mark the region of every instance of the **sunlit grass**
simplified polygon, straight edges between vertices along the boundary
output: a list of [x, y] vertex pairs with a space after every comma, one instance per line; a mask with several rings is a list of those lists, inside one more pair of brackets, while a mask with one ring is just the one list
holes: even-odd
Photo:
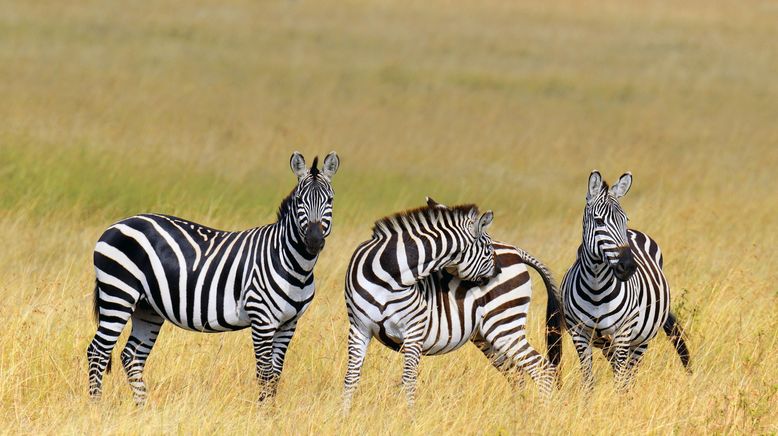
[[[440, 2], [204, 2], [105, 3], [2, 2], [0, 18], [0, 268], [0, 428], [7, 432], [52, 433], [402, 433], [713, 433], [778, 431], [778, 344], [775, 168], [778, 164], [778, 64], [776, 10], [771, 2], [655, 2], [645, 5], [612, 1], [542, 3], [497, 0], [468, 5]], [[423, 359], [416, 411], [408, 412], [400, 389], [401, 355], [373, 344], [350, 418], [340, 417], [341, 384], [345, 366], [347, 325], [342, 280], [352, 249], [369, 236], [373, 219], [421, 203], [427, 194], [444, 203], [475, 202], [496, 214], [492, 237], [520, 245], [547, 263], [560, 281], [578, 247], [586, 179], [591, 168], [599, 168], [609, 181], [630, 169], [636, 180], [624, 203], [631, 225], [652, 235], [662, 246], [675, 309], [688, 331], [695, 374], [687, 377], [666, 338], [658, 337], [647, 354], [634, 391], [624, 396], [615, 394], [609, 368], [598, 355], [595, 364], [597, 386], [592, 397], [581, 395], [577, 359], [568, 338], [563, 363], [564, 386], [549, 406], [542, 405], [530, 380], [516, 393], [472, 345], [448, 355]], [[169, 213], [219, 228], [242, 229], [273, 221], [279, 202], [294, 185], [287, 158], [297, 148], [309, 159], [336, 149], [343, 160], [335, 181], [334, 229], [316, 271], [318, 295], [298, 326], [274, 406], [259, 406], [248, 332], [205, 336], [165, 326], [145, 372], [151, 395], [147, 407], [137, 409], [119, 365], [107, 376], [102, 402], [87, 399], [85, 349], [91, 337], [92, 249], [103, 228], [128, 215], [151, 211]], [[538, 279], [529, 322], [532, 343], [540, 349], [545, 292]]]

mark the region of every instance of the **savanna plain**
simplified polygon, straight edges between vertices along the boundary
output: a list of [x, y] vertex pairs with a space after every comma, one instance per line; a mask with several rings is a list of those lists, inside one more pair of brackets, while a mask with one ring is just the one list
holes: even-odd
[[[488, 1], [476, 2], [292, 1], [22, 2], [1, 0], [0, 5], [0, 430], [4, 433], [323, 433], [327, 434], [542, 433], [605, 434], [666, 433], [778, 433], [778, 199], [775, 178], [778, 154], [778, 5], [772, 1], [621, 2], [617, 1]], [[400, 388], [401, 356], [375, 343], [371, 346], [351, 416], [341, 418], [341, 385], [345, 369], [347, 324], [343, 294], [344, 272], [354, 247], [369, 236], [373, 220], [395, 211], [422, 205], [426, 194], [448, 204], [471, 202], [496, 212], [491, 236], [520, 246], [549, 264], [558, 282], [576, 256], [588, 173], [597, 167], [611, 182], [628, 169], [635, 175], [632, 191], [622, 200], [632, 227], [648, 232], [662, 245], [674, 310], [688, 333], [694, 373], [687, 376], [664, 334], [652, 343], [631, 393], [616, 394], [609, 366], [599, 354], [595, 360], [596, 389], [590, 396], [581, 392], [579, 367], [569, 337], [565, 337], [561, 388], [545, 406], [528, 378], [525, 388], [515, 391], [473, 346], [422, 361], [417, 407], [409, 413]], [[93, 334], [91, 249], [104, 228], [123, 217], [149, 211], [173, 214], [220, 229], [239, 230], [273, 222], [279, 202], [295, 185], [287, 160], [296, 149], [309, 159], [336, 149], [342, 159], [335, 185], [334, 228], [316, 268], [317, 295], [297, 327], [274, 404], [259, 405], [249, 332], [207, 335], [165, 326], [145, 370], [150, 394], [148, 405], [137, 409], [119, 364], [107, 375], [101, 402], [88, 400], [85, 350]], [[535, 292], [528, 323], [533, 344], [541, 351], [545, 290], [533, 274]]]

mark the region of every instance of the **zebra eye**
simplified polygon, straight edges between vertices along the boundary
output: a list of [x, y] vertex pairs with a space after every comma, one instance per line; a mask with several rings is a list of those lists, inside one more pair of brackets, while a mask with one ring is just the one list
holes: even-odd
[[604, 226], [605, 224], [604, 219], [603, 219], [599, 217], [594, 217], [594, 221], [596, 225], [600, 226]]

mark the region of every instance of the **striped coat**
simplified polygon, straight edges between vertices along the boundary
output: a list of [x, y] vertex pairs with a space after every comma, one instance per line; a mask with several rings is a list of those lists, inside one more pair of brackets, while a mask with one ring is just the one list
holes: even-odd
[[96, 279], [94, 309], [98, 324], [97, 331], [88, 349], [90, 395], [94, 398], [100, 397], [104, 370], [109, 366], [111, 352], [126, 323], [132, 319], [132, 331], [121, 357], [136, 402], [142, 404], [146, 398], [146, 388], [141, 374], [162, 326], [166, 321], [186, 330], [211, 333], [241, 330], [250, 326], [257, 366], [256, 371], [261, 383], [261, 400], [274, 395], [287, 350], [299, 319], [311, 303], [315, 290], [313, 270], [331, 226], [333, 192], [330, 181], [340, 163], [334, 151], [325, 160], [321, 172], [317, 167], [317, 159], [309, 170], [300, 154], [293, 153], [290, 164], [298, 180], [297, 186], [281, 204], [276, 223], [239, 232], [221, 231], [179, 218], [160, 214], [142, 214], [122, 220], [108, 228], [99, 239], [94, 252]]

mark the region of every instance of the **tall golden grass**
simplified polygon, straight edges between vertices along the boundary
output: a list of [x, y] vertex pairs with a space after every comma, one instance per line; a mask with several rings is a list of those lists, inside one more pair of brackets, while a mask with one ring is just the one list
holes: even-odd
[[[778, 164], [778, 8], [770, 1], [621, 2], [617, 1], [356, 2], [248, 1], [64, 2], [47, 1], [0, 3], [0, 429], [7, 433], [434, 433], [778, 433], [777, 199], [774, 175]], [[564, 344], [563, 387], [546, 407], [529, 384], [515, 392], [473, 346], [422, 361], [417, 408], [409, 413], [400, 390], [401, 356], [375, 344], [371, 347], [351, 417], [340, 417], [341, 382], [345, 367], [347, 322], [342, 293], [345, 268], [356, 243], [367, 238], [373, 220], [393, 211], [421, 205], [426, 194], [446, 203], [473, 202], [496, 211], [493, 238], [517, 244], [547, 262], [559, 280], [576, 255], [587, 174], [595, 167], [612, 180], [627, 169], [636, 176], [633, 189], [623, 202], [634, 227], [650, 233], [663, 247], [675, 310], [688, 331], [695, 374], [687, 377], [666, 338], [658, 337], [652, 345], [631, 394], [617, 395], [605, 360], [596, 358], [596, 388], [592, 396], [581, 394], [577, 360], [568, 338]], [[212, 226], [235, 230], [271, 222], [279, 202], [294, 184], [287, 162], [294, 148], [311, 157], [336, 149], [343, 161], [336, 179], [334, 229], [316, 270], [317, 296], [298, 326], [274, 405], [258, 405], [249, 334], [204, 335], [165, 326], [145, 371], [151, 397], [146, 408], [136, 408], [120, 368], [107, 376], [102, 402], [87, 399], [85, 348], [94, 332], [91, 310], [93, 244], [106, 226], [123, 217], [148, 210], [175, 214]], [[540, 350], [544, 292], [538, 279], [530, 318], [531, 340]]]

